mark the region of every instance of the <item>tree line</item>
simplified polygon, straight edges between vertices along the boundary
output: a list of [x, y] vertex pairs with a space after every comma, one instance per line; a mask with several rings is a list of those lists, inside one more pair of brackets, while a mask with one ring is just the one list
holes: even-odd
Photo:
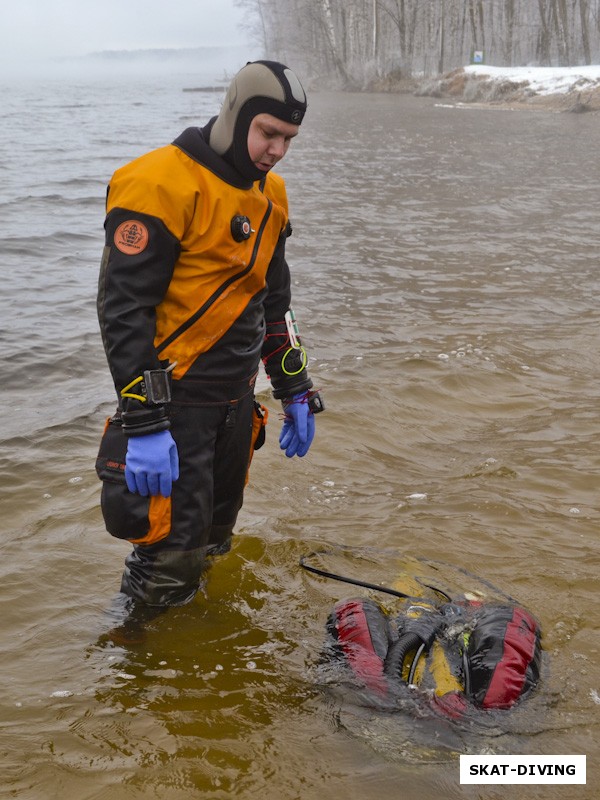
[[295, 65], [303, 74], [346, 86], [364, 86], [377, 79], [439, 75], [477, 60], [496, 66], [575, 66], [600, 62], [600, 0], [237, 0], [238, 5], [245, 8], [254, 22], [256, 34], [269, 57]]

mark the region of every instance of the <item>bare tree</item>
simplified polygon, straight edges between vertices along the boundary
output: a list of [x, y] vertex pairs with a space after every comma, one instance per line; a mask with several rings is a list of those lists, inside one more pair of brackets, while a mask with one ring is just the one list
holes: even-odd
[[254, 30], [267, 55], [283, 60], [290, 59], [307, 75], [322, 83], [327, 81], [352, 87], [368, 85], [370, 78], [401, 72], [405, 74], [437, 74], [465, 65], [474, 51], [483, 51], [486, 62], [500, 66], [530, 63], [545, 65], [589, 64], [600, 61], [600, 0], [235, 0], [254, 20]]
[[590, 38], [589, 29], [589, 19], [588, 21], [589, 5], [588, 0], [579, 0], [580, 19], [581, 29], [581, 40], [583, 51], [584, 63], [588, 65], [592, 63], [591, 58]]

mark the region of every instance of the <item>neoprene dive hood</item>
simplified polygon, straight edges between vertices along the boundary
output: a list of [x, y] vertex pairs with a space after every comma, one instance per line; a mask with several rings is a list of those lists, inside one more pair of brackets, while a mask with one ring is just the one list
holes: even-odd
[[288, 123], [300, 126], [307, 107], [306, 95], [300, 81], [293, 71], [279, 62], [267, 61], [257, 61], [246, 64], [237, 74], [230, 85], [222, 107], [211, 128], [209, 140], [210, 147], [221, 156], [244, 177], [253, 181], [263, 178], [265, 173], [256, 167], [250, 158], [247, 145], [248, 133], [253, 118], [259, 114], [266, 113]]

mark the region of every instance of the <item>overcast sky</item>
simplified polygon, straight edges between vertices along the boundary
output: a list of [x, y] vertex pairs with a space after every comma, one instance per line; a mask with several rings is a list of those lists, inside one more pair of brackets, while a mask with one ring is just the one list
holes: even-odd
[[190, 47], [209, 45], [243, 45], [253, 40], [243, 21], [246, 12], [234, 7], [234, 0], [0, 0], [0, 56], [5, 62], [26, 63], [38, 58], [78, 56], [103, 50]]

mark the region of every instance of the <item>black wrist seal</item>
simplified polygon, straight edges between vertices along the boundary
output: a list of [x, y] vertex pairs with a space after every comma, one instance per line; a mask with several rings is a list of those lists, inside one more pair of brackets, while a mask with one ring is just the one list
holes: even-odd
[[166, 408], [163, 406], [156, 406], [151, 408], [144, 408], [127, 411], [122, 412], [122, 429], [124, 434], [128, 436], [140, 436], [161, 431], [166, 430], [170, 427], [170, 422], [168, 417]]

